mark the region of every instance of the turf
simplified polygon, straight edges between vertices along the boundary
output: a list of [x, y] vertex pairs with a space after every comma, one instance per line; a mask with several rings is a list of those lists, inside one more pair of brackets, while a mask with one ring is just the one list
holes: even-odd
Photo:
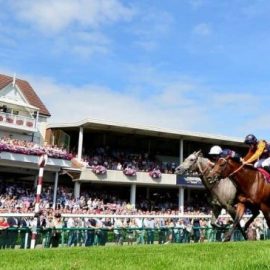
[[147, 269], [158, 269], [162, 270], [167, 269], [194, 269], [198, 270], [203, 269], [211, 270], [234, 269], [248, 269], [257, 270], [270, 269], [270, 241], [257, 241], [252, 242], [211, 243], [195, 244], [180, 244], [132, 246], [110, 246], [106, 247], [74, 248], [40, 249], [32, 250], [4, 250], [0, 251], [0, 269], [12, 269], [16, 270], [25, 269], [29, 270], [34, 269], [63, 269], [67, 270], [72, 269], [76, 270], [85, 269]]

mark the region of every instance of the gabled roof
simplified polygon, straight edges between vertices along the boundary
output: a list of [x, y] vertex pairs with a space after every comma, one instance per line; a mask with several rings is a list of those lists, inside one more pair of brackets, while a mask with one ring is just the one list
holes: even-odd
[[[24, 96], [31, 105], [40, 109], [39, 113], [46, 116], [51, 116], [50, 112], [48, 110], [29, 83], [27, 81], [19, 79], [16, 78], [16, 84], [20, 89], [22, 92]], [[0, 75], [0, 91], [5, 87], [11, 83], [12, 83], [13, 79], [12, 77], [1, 74]]]

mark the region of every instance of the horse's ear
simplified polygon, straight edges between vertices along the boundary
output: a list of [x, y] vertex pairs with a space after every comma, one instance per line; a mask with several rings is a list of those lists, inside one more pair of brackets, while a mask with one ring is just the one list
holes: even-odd
[[201, 149], [197, 152], [196, 151], [196, 156], [202, 156], [203, 155]]

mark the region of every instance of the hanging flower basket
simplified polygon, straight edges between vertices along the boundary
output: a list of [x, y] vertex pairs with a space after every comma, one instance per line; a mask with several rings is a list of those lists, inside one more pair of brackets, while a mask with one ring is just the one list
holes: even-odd
[[93, 166], [92, 169], [93, 172], [98, 175], [103, 175], [107, 173], [107, 171], [106, 167], [105, 167], [101, 165], [95, 165], [97, 166]]
[[13, 123], [14, 121], [14, 119], [9, 117], [5, 119], [7, 120], [6, 121], [9, 123]]
[[33, 122], [29, 122], [29, 121], [26, 123], [27, 127], [33, 127]]
[[156, 179], [161, 178], [161, 174], [162, 175], [160, 171], [161, 170], [154, 169], [153, 170], [149, 172], [149, 175], [154, 179]]
[[126, 176], [136, 176], [136, 170], [133, 168], [128, 167], [124, 169], [123, 172]]
[[19, 119], [20, 120], [16, 120], [16, 124], [19, 125], [23, 125], [23, 120]]

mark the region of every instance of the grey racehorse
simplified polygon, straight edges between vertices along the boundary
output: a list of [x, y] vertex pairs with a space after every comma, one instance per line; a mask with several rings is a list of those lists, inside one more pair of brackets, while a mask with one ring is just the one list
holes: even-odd
[[[228, 178], [223, 179], [218, 182], [210, 183], [207, 176], [213, 165], [211, 164], [210, 160], [202, 156], [201, 150], [191, 154], [176, 168], [175, 173], [183, 175], [188, 172], [197, 172], [201, 178], [202, 182], [206, 188], [211, 193], [212, 197], [211, 205], [213, 209], [213, 214], [211, 220], [211, 224], [214, 225], [217, 219], [221, 212], [222, 208], [226, 209], [226, 210], [234, 220], [236, 215], [236, 211], [234, 206], [237, 202], [237, 190], [235, 186], [232, 181]], [[241, 227], [238, 223], [238, 227], [245, 239], [247, 239], [245, 231], [255, 218], [251, 217], [245, 225], [244, 231]], [[227, 236], [225, 240], [229, 241], [233, 231], [231, 231]]]

